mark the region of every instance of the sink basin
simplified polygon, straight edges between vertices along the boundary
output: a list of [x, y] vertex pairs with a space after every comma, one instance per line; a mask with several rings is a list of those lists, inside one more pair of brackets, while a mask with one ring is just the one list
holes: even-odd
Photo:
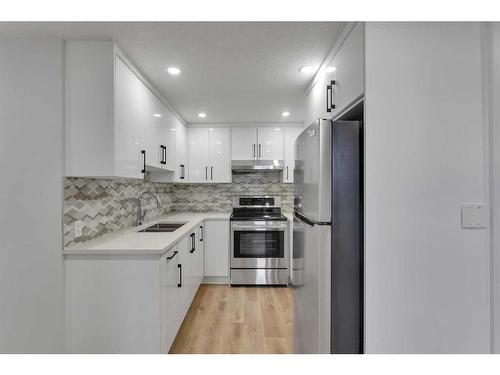
[[162, 223], [157, 223], [139, 231], [139, 232], [152, 233], [156, 233], [173, 232], [184, 225], [187, 222], [177, 223], [168, 223], [164, 222]]

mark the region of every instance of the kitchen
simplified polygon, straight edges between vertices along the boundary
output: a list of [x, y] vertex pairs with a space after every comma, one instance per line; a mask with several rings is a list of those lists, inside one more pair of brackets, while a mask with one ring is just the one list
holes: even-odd
[[[6, 96], [9, 119], [30, 136], [20, 138], [14, 129], [6, 129], [5, 155], [16, 154], [20, 162], [12, 166], [4, 156], [2, 167], [12, 178], [2, 188], [3, 206], [2, 231], [10, 264], [20, 265], [1, 269], [9, 308], [4, 317], [0, 352], [200, 354], [204, 353], [287, 354], [394, 353], [494, 353], [491, 343], [498, 336], [489, 317], [495, 320], [491, 255], [494, 251], [486, 216], [492, 213], [486, 173], [492, 162], [485, 139], [492, 129], [486, 83], [494, 71], [489, 59], [495, 52], [498, 25], [477, 23], [279, 22], [146, 22], [50, 23], [0, 23], [6, 67], [0, 71], [12, 96]], [[459, 81], [465, 70], [468, 76], [467, 93]], [[35, 228], [31, 236], [25, 236], [25, 227]], [[32, 214], [43, 211], [44, 221]]]
[[[198, 122], [187, 125], [155, 87], [131, 61], [125, 52], [115, 42], [65, 40], [65, 150], [64, 253], [65, 257], [67, 346], [70, 353], [118, 353], [217, 352], [216, 346], [201, 342], [197, 349], [175, 350], [174, 340], [183, 341], [181, 323], [189, 321], [188, 311], [198, 304], [197, 293], [202, 283], [209, 292], [213, 285], [231, 285], [229, 293], [239, 286], [253, 285], [286, 287], [293, 281], [292, 262], [295, 150], [295, 141], [304, 128], [303, 123], [293, 123], [292, 106], [282, 107], [276, 123], [234, 124], [208, 122], [214, 114], [208, 111], [197, 113]], [[338, 111], [344, 107], [357, 108], [362, 121], [362, 84], [363, 24], [304, 24], [303, 28], [294, 27], [296, 35], [325, 33], [325, 40], [331, 40], [332, 33], [343, 34], [339, 43], [347, 45], [335, 55], [341, 59], [354, 48], [359, 62], [348, 66], [357, 72], [339, 70], [338, 76], [347, 88], [350, 80], [343, 81], [342, 74], [356, 76], [350, 98], [339, 95], [343, 107], [335, 108], [331, 90], [325, 112]], [[291, 292], [277, 287], [273, 302], [267, 301], [262, 309], [280, 310], [279, 299], [288, 299], [282, 312], [264, 332], [258, 345], [243, 347], [243, 352], [293, 353]], [[167, 66], [165, 75], [175, 82], [185, 78], [187, 66]], [[201, 31], [215, 34], [222, 29], [229, 31], [238, 25], [206, 25]], [[309, 66], [296, 66], [295, 76], [306, 80], [312, 76]], [[281, 35], [285, 27], [271, 24], [267, 33]], [[236, 330], [244, 330], [242, 313], [235, 317]], [[247, 35], [258, 35], [254, 26], [247, 26]], [[238, 349], [221, 347], [220, 351], [239, 353]], [[219, 340], [234, 340], [233, 332]], [[215, 318], [204, 316], [206, 326]], [[268, 320], [272, 312], [261, 311]], [[188, 30], [190, 24], [175, 27]], [[256, 289], [257, 296], [268, 292]]]

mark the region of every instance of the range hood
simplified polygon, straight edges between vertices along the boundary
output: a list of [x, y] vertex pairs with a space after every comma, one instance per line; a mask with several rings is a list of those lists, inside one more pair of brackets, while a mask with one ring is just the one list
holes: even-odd
[[253, 159], [249, 160], [232, 160], [232, 172], [242, 172], [275, 171], [282, 171], [284, 168], [284, 160], [258, 160]]

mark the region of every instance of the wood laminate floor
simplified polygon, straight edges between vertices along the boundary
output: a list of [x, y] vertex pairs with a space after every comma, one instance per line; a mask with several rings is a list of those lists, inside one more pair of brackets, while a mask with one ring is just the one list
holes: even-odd
[[171, 354], [206, 353], [261, 353], [276, 354], [293, 352], [292, 335], [292, 293], [291, 288], [277, 287], [232, 287], [225, 285], [212, 285], [202, 284], [198, 291], [184, 320], [170, 351]]

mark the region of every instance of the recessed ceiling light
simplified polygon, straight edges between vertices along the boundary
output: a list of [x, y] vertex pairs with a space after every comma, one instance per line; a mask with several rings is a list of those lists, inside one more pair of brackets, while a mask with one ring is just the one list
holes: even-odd
[[334, 66], [329, 66], [326, 68], [326, 72], [329, 73], [331, 73], [336, 71], [336, 67]]
[[168, 73], [172, 75], [178, 75], [182, 72], [181, 71], [179, 68], [175, 67], [168, 67], [167, 70]]
[[152, 115], [155, 117], [160, 118], [162, 117], [162, 114], [156, 113]]
[[199, 112], [201, 113], [198, 113], [198, 117], [203, 118], [207, 117], [207, 114], [203, 112]]
[[313, 67], [309, 65], [305, 65], [305, 66], [300, 67], [299, 71], [304, 74], [309, 74], [314, 72], [314, 68]]
[[283, 117], [287, 117], [290, 116], [290, 112], [286, 111], [282, 112], [281, 116]]

